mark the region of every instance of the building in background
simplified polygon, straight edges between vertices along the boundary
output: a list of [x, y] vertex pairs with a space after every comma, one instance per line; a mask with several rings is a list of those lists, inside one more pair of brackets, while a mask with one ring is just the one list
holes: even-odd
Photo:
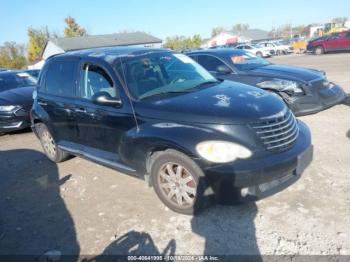
[[205, 48], [209, 48], [212, 47], [232, 44], [245, 42], [260, 41], [270, 39], [269, 34], [267, 31], [259, 29], [247, 29], [249, 30], [237, 31], [229, 31], [223, 32], [210, 39], [204, 43], [201, 47]]
[[47, 41], [42, 54], [42, 60], [37, 63], [33, 65], [28, 66], [29, 69], [41, 69], [44, 64], [46, 59], [50, 56], [70, 51], [72, 51], [93, 48], [105, 47], [126, 46], [158, 47], [161, 47], [162, 40], [149, 34], [142, 32], [134, 32], [130, 33], [121, 33], [102, 35], [91, 36], [73, 37], [69, 38], [65, 37], [59, 38], [51, 38]]

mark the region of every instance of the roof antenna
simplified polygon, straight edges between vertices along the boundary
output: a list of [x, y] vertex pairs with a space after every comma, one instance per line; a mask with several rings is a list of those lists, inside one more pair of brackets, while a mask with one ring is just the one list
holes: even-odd
[[131, 98], [127, 84], [124, 68], [124, 65], [122, 60], [120, 56], [119, 57], [121, 65], [122, 72], [123, 74], [123, 78], [122, 85], [125, 91], [130, 103], [132, 111], [136, 126], [137, 132], [141, 131], [140, 130], [136, 116], [135, 109], [134, 110], [133, 100], [132, 102]]

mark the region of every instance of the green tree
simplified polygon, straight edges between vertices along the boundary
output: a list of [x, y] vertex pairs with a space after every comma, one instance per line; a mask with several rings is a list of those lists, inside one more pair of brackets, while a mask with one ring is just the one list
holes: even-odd
[[15, 69], [22, 69], [26, 67], [27, 63], [26, 56], [25, 58], [24, 52], [25, 54], [25, 49], [24, 45], [21, 45], [14, 42], [5, 42], [4, 44], [0, 46], [0, 67], [4, 68]]
[[336, 17], [332, 19], [333, 24], [334, 23], [338, 23], [339, 24], [344, 25], [344, 24], [348, 19], [345, 17]]
[[70, 37], [83, 36], [87, 35], [87, 33], [86, 29], [80, 26], [73, 17], [69, 16], [66, 18], [65, 19], [66, 26], [64, 29], [64, 36], [66, 37]]
[[163, 45], [164, 48], [168, 48], [174, 50], [181, 50], [189, 48], [197, 48], [201, 45], [202, 41], [202, 40], [201, 36], [197, 34], [191, 37], [178, 36], [168, 37], [166, 39], [164, 44]]
[[224, 32], [225, 31], [224, 27], [220, 26], [216, 27], [215, 27], [212, 29], [211, 36], [214, 37], [219, 34]]
[[47, 27], [46, 27], [39, 29], [35, 29], [30, 27], [29, 29], [28, 27], [28, 36], [29, 40], [27, 50], [27, 55], [29, 63], [37, 62], [37, 61], [41, 60], [41, 56], [42, 52], [47, 40], [50, 36], [50, 34]]
[[235, 31], [239, 32], [248, 30], [250, 26], [249, 25], [249, 24], [238, 23], [238, 24], [233, 25], [232, 30]]

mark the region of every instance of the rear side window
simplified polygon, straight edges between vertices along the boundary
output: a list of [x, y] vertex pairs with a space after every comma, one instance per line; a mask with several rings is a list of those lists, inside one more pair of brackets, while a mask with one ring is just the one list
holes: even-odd
[[223, 63], [223, 62], [216, 58], [212, 56], [203, 55], [199, 55], [198, 58], [198, 63], [204, 67], [207, 70], [211, 72], [216, 72], [218, 67], [226, 64]]
[[58, 61], [60, 62], [55, 62], [49, 65], [48, 72], [47, 70], [45, 85], [47, 93], [55, 95], [73, 97], [71, 96], [75, 96], [75, 72], [76, 66], [75, 62], [69, 61]]
[[346, 38], [350, 38], [350, 31], [348, 32], [346, 32], [345, 35]]

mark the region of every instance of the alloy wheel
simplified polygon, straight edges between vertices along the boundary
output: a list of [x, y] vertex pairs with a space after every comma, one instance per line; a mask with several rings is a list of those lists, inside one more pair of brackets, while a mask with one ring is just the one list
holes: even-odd
[[50, 133], [46, 130], [44, 130], [42, 134], [42, 141], [43, 147], [45, 151], [48, 155], [49, 157], [54, 158], [55, 158], [56, 154], [56, 146], [55, 142]]
[[158, 178], [158, 182], [162, 193], [165, 197], [171, 204], [175, 205], [179, 208], [188, 208], [193, 206], [196, 195], [197, 184], [194, 178], [190, 172], [180, 164], [174, 163], [169, 162], [162, 165], [159, 171]]

